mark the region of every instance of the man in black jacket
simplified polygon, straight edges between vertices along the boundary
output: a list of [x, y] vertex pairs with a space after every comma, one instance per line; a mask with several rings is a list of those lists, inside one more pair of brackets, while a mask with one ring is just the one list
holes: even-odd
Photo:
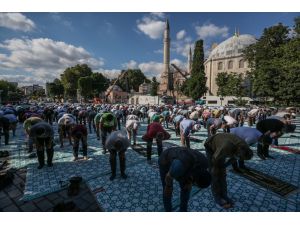
[[30, 132], [30, 136], [36, 145], [38, 161], [39, 163], [38, 169], [44, 168], [43, 167], [45, 163], [44, 160], [44, 152], [46, 148], [47, 160], [47, 164], [49, 168], [53, 165], [52, 162], [54, 152], [53, 147], [53, 142], [54, 132], [52, 126], [48, 123], [44, 122], [40, 122], [32, 126]]
[[[229, 133], [220, 133], [215, 135], [214, 135], [207, 139], [204, 145], [206, 149], [206, 153], [209, 164], [212, 180], [211, 188], [214, 199], [217, 204], [224, 208], [229, 208], [233, 206], [233, 202], [227, 195], [226, 169], [226, 167], [230, 165], [238, 159], [241, 160], [247, 160], [251, 159], [253, 155], [252, 151], [244, 140], [237, 136], [233, 134]], [[229, 158], [228, 162], [225, 160]]]
[[208, 163], [207, 158], [203, 154], [196, 150], [192, 150], [185, 147], [171, 147], [162, 152], [159, 159], [159, 167], [161, 180], [163, 188], [163, 200], [165, 211], [169, 212], [172, 211], [172, 205], [173, 179], [179, 182], [181, 190], [180, 195], [180, 211], [187, 211], [187, 208], [191, 190], [193, 184], [201, 188], [205, 188], [210, 185], [211, 177], [208, 171]]

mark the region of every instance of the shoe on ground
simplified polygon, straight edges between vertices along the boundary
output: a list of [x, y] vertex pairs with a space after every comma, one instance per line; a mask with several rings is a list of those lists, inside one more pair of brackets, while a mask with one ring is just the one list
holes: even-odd
[[265, 157], [267, 158], [274, 159], [276, 158], [270, 155], [267, 155]]
[[40, 165], [36, 168], [38, 169], [42, 169], [44, 166], [45, 165]]
[[248, 171], [250, 170], [248, 167], [244, 166], [240, 166], [239, 169], [243, 171], [243, 170], [246, 171], [244, 170]]
[[115, 179], [116, 175], [111, 175], [109, 179], [111, 180], [109, 181], [113, 181]]
[[73, 161], [77, 161], [78, 159], [78, 157], [74, 157]]
[[242, 170], [239, 168], [233, 168], [234, 171], [238, 173], [242, 173]]
[[127, 179], [129, 177], [124, 173], [122, 175], [121, 173], [121, 177], [124, 179]]
[[261, 154], [257, 154], [260, 159], [265, 160], [266, 160], [265, 156]]
[[52, 167], [53, 165], [52, 161], [51, 163], [48, 163], [47, 165], [48, 167]]

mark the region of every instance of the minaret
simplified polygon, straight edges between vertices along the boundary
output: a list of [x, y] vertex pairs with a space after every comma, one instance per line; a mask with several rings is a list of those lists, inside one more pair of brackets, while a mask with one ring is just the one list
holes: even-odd
[[169, 74], [170, 68], [169, 70], [170, 58], [170, 33], [169, 22], [167, 18], [166, 23], [166, 25], [164, 33], [164, 74]]
[[191, 74], [192, 68], [192, 51], [190, 46], [189, 50], [188, 61], [188, 73]]

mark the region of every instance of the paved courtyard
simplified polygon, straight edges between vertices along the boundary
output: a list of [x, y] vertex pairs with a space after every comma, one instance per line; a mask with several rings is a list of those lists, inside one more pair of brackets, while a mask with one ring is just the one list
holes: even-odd
[[[109, 180], [110, 173], [109, 154], [103, 155], [100, 141], [96, 139], [95, 133], [89, 134], [88, 145], [88, 161], [73, 162], [72, 149], [66, 141], [63, 149], [59, 148], [57, 134], [55, 140], [54, 166], [51, 168], [45, 167], [41, 170], [37, 170], [37, 159], [29, 159], [25, 143], [25, 134], [20, 124], [16, 137], [12, 138], [9, 146], [0, 145], [1, 150], [9, 150], [8, 167], [15, 169], [15, 177], [13, 185], [0, 191], [0, 210], [7, 211], [51, 211], [54, 204], [61, 200], [67, 200], [66, 190], [63, 186], [71, 176], [80, 176], [85, 180], [77, 201], [78, 205], [85, 203], [86, 207], [81, 211], [145, 211], [163, 211], [162, 196], [162, 190], [157, 163], [157, 152], [154, 144], [152, 162], [148, 164], [144, 155], [129, 148], [126, 154], [126, 162], [128, 178], [124, 180], [120, 178], [119, 172], [117, 169], [117, 178], [113, 181]], [[229, 195], [235, 202], [235, 208], [225, 210], [215, 205], [210, 188], [204, 189], [193, 188], [189, 204], [189, 211], [237, 211], [242, 212], [255, 211], [269, 211], [274, 212], [281, 211], [300, 212], [300, 191], [296, 190], [286, 195], [280, 195], [275, 192], [233, 172], [228, 168], [227, 182]], [[300, 184], [300, 154], [296, 151], [300, 150], [300, 118], [296, 119], [297, 128], [295, 133], [285, 135], [279, 139], [279, 145], [294, 149], [294, 152], [283, 150], [276, 148], [271, 148], [270, 153], [275, 159], [262, 160], [254, 154], [254, 158], [245, 165], [299, 188]], [[206, 138], [206, 130], [202, 127], [200, 131], [194, 134], [195, 141], [191, 141], [191, 148], [204, 152], [203, 142]], [[180, 140], [171, 129], [167, 129], [172, 135], [171, 139], [164, 143], [164, 147], [180, 145]], [[173, 196], [173, 205], [175, 212], [179, 207], [179, 187], [176, 181]], [[141, 138], [147, 127], [146, 123], [142, 123], [138, 137], [138, 144], [146, 147]], [[40, 207], [38, 206], [40, 201], [44, 201]], [[54, 124], [54, 128], [57, 133], [57, 127]]]

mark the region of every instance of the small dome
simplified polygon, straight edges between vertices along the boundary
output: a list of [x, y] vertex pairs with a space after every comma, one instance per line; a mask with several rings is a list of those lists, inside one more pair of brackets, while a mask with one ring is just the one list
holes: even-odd
[[212, 50], [208, 58], [209, 59], [214, 59], [232, 57], [241, 55], [243, 50], [250, 45], [256, 43], [257, 41], [255, 37], [251, 35], [245, 34], [243, 35], [235, 35], [232, 37], [222, 42]]

